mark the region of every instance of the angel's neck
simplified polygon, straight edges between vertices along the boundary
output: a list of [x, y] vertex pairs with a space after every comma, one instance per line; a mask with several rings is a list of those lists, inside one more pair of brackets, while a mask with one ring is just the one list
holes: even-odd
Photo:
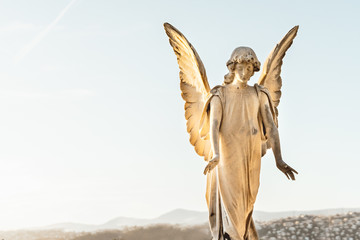
[[241, 89], [247, 88], [248, 84], [247, 85], [247, 81], [245, 82], [237, 80], [234, 80], [232, 84], [237, 87], [239, 88], [243, 88]]

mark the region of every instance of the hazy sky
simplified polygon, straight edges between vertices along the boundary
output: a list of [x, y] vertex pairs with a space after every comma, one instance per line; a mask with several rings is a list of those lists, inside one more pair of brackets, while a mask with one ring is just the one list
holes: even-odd
[[[66, 221], [99, 224], [118, 216], [141, 217], [154, 217], [176, 208], [206, 211], [205, 192], [205, 177], [202, 172], [206, 164], [195, 152], [189, 142], [185, 126], [183, 102], [180, 96], [177, 62], [162, 26], [163, 22], [170, 22], [184, 33], [197, 50], [205, 65], [211, 86], [222, 83], [226, 68], [225, 64], [234, 48], [243, 45], [254, 49], [262, 63], [276, 43], [295, 25], [300, 25], [298, 35], [284, 60], [282, 75], [283, 79], [283, 94], [279, 108], [279, 128], [284, 160], [299, 172], [296, 182], [291, 182], [277, 169], [271, 151], [262, 161], [261, 185], [254, 210], [273, 211], [355, 207], [360, 207], [359, 174], [360, 165], [359, 156], [360, 142], [358, 94], [360, 87], [358, 70], [360, 52], [359, 1], [180, 1], [160, 1], [82, 0], [0, 0], [0, 230], [49, 224]], [[251, 84], [256, 83], [259, 73], [252, 78]]]

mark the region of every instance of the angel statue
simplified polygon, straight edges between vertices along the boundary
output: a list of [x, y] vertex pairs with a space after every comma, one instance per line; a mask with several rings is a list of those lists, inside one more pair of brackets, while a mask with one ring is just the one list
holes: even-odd
[[294, 180], [297, 171], [284, 162], [281, 155], [278, 127], [278, 106], [280, 101], [282, 81], [280, 76], [283, 57], [295, 38], [298, 30], [298, 26], [293, 27], [274, 48], [265, 62], [259, 81], [253, 87], [247, 84], [254, 72], [260, 70], [260, 64], [254, 51], [248, 47], [239, 47], [234, 50], [226, 64], [230, 73], [225, 75], [223, 84], [210, 89], [204, 66], [194, 47], [187, 40], [184, 35], [169, 23], [165, 23], [164, 27], [170, 43], [177, 57], [177, 61], [180, 69], [180, 86], [185, 104], [185, 117], [187, 121], [187, 130], [190, 135], [190, 142], [195, 148], [196, 153], [204, 158], [208, 163], [204, 171], [207, 176], [206, 197], [209, 213], [209, 221], [213, 240], [257, 240], [258, 237], [252, 217], [253, 209], [259, 186], [261, 157], [265, 155], [267, 149], [272, 148], [276, 161], [276, 167], [290, 179]]

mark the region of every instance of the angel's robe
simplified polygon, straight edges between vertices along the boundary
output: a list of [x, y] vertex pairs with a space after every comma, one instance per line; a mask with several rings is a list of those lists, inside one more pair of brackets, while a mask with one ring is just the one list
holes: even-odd
[[253, 240], [258, 238], [254, 223], [252, 217], [253, 208], [259, 187], [260, 169], [262, 153], [262, 145], [266, 138], [260, 110], [260, 94], [266, 94], [271, 111], [273, 108], [269, 93], [263, 88], [257, 85], [253, 87], [248, 86], [244, 89], [238, 88], [234, 85], [227, 85], [215, 87], [211, 92], [210, 97], [205, 105], [204, 114], [206, 115], [203, 121], [209, 121], [210, 111], [215, 109], [211, 109], [211, 97], [219, 97], [221, 101], [222, 115], [219, 132], [219, 144], [220, 158], [219, 163], [207, 176], [207, 181], [206, 198], [209, 210], [209, 219], [213, 240], [223, 240], [227, 239], [236, 240]]

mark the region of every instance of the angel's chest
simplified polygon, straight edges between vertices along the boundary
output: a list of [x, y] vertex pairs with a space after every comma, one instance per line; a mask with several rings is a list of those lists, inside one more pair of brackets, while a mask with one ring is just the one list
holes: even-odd
[[223, 116], [230, 120], [237, 119], [244, 119], [242, 120], [257, 118], [259, 110], [259, 99], [255, 91], [256, 90], [251, 89], [247, 90], [242, 90], [232, 89], [225, 92], [225, 101], [223, 105]]

